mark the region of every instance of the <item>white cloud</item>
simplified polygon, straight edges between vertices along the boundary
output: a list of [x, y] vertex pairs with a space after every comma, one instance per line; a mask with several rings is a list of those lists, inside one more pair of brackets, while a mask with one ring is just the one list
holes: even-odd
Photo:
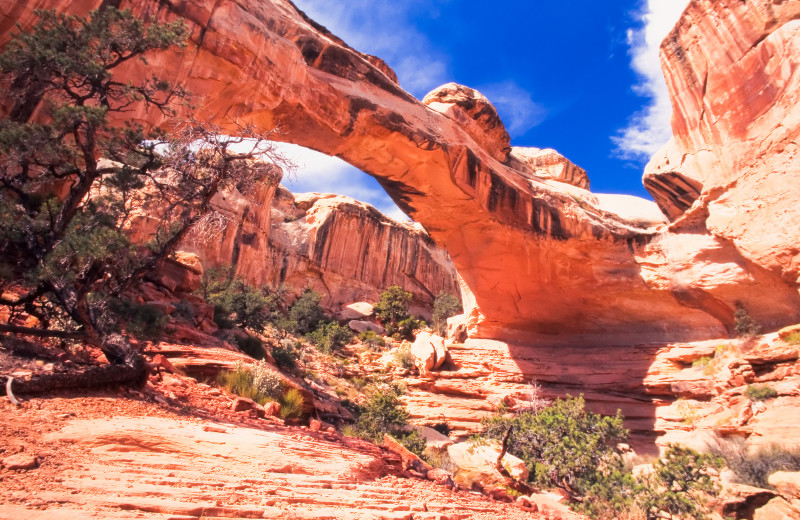
[[672, 110], [665, 81], [662, 74], [659, 56], [659, 48], [662, 41], [677, 22], [681, 14], [688, 4], [688, 0], [645, 0], [640, 16], [643, 24], [640, 28], [629, 30], [628, 35], [632, 68], [640, 76], [640, 83], [633, 87], [635, 92], [649, 99], [648, 104], [640, 111], [633, 115], [627, 127], [621, 131], [619, 135], [612, 138], [622, 156], [627, 158], [648, 160], [671, 136], [670, 118]]
[[436, 51], [425, 35], [416, 29], [411, 19], [414, 13], [432, 8], [424, 0], [408, 0], [400, 2], [376, 2], [372, 0], [349, 0], [345, 2], [326, 0], [295, 0], [296, 5], [314, 20], [328, 28], [331, 32], [359, 51], [378, 56], [387, 62], [396, 72], [401, 86], [419, 98], [434, 88], [446, 82], [448, 77], [446, 57]]
[[512, 137], [521, 136], [544, 120], [546, 113], [545, 109], [534, 101], [530, 93], [511, 80], [499, 83], [488, 85], [478, 88], [489, 100], [495, 106], [509, 133]]
[[377, 182], [365, 173], [342, 160], [301, 146], [285, 143], [275, 143], [279, 151], [297, 166], [296, 172], [283, 179], [283, 184], [294, 193], [312, 192], [341, 194], [371, 204], [386, 215], [398, 220], [407, 220], [408, 218], [394, 203]]

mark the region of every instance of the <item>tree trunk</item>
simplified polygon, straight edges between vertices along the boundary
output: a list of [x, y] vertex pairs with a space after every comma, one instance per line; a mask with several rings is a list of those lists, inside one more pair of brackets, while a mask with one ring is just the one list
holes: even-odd
[[[105, 365], [96, 366], [64, 373], [40, 374], [34, 375], [27, 379], [19, 379], [15, 378], [12, 384], [12, 390], [16, 395], [23, 394], [43, 393], [53, 390], [75, 388], [86, 388], [110, 385], [125, 385], [138, 386], [144, 382], [147, 372], [143, 355], [139, 352], [122, 335], [110, 335], [104, 339], [102, 349], [111, 362], [112, 357], [118, 361]], [[0, 390], [4, 395], [7, 376], [0, 376]]]

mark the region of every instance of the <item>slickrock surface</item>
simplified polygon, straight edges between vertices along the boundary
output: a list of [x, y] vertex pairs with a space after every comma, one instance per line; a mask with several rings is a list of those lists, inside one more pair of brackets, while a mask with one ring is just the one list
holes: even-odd
[[452, 492], [431, 482], [402, 477], [399, 459], [388, 452], [363, 441], [276, 424], [276, 420], [250, 419], [246, 414], [227, 411], [230, 397], [185, 377], [167, 376], [163, 382], [136, 392], [96, 392], [88, 395], [56, 394], [24, 401], [22, 408], [15, 408], [4, 399], [0, 403], [0, 455], [4, 458], [13, 453], [36, 454], [40, 466], [27, 470], [0, 469], [0, 520], [120, 519], [263, 518], [288, 519], [505, 519], [540, 518], [513, 505], [498, 503], [468, 492]]
[[[589, 191], [536, 174], [532, 167], [503, 158], [508, 145], [484, 98], [473, 90], [452, 85], [428, 99], [431, 108], [402, 90], [385, 64], [351, 49], [308, 19], [286, 0], [203, 1], [190, 3], [120, 2], [141, 14], [158, 18], [185, 17], [192, 30], [192, 43], [183, 51], [158, 54], [148, 60], [158, 74], [183, 83], [204, 100], [201, 116], [227, 125], [232, 115], [269, 129], [279, 124], [282, 138], [339, 157], [375, 176], [391, 196], [448, 251], [466, 286], [465, 303], [472, 337], [545, 343], [636, 344], [644, 342], [693, 340], [720, 337], [730, 332], [735, 302], [742, 302], [765, 327], [776, 328], [800, 320], [795, 235], [786, 223], [797, 221], [797, 165], [792, 137], [798, 131], [795, 44], [797, 2], [694, 0], [668, 42], [676, 42], [676, 62], [665, 61], [678, 118], [675, 125], [679, 145], [698, 160], [715, 156], [719, 180], [699, 182], [714, 198], [707, 225], [704, 211], [686, 214], [678, 227], [651, 227], [646, 220], [608, 212]], [[33, 22], [32, 8], [53, 6], [83, 13], [101, 0], [66, 4], [52, 0], [15, 4], [0, 14], [0, 32], [7, 33], [17, 20], [25, 27]], [[656, 196], [668, 208], [674, 199], [687, 206], [699, 184], [685, 181]], [[144, 76], [138, 61], [119, 71], [120, 79]], [[740, 168], [754, 163], [741, 157], [763, 158], [753, 176]], [[698, 126], [680, 114], [700, 114]], [[702, 63], [714, 63], [706, 76]], [[740, 188], [728, 189], [735, 178]]]
[[[631, 433], [632, 443], [639, 454], [650, 453], [670, 442], [677, 442], [705, 450], [713, 435], [747, 437], [752, 445], [800, 445], [800, 364], [797, 347], [784, 344], [773, 333], [751, 344], [727, 340], [680, 344], [655, 344], [613, 347], [613, 356], [590, 347], [533, 348], [494, 341], [469, 339], [466, 343], [448, 346], [452, 361], [439, 370], [428, 372], [426, 377], [407, 379], [408, 393], [404, 398], [413, 417], [421, 424], [433, 424], [446, 420], [456, 436], [480, 432], [480, 419], [493, 412], [502, 400], [510, 409], [523, 408], [530, 399], [530, 382], [534, 381], [543, 388], [541, 397], [551, 398], [583, 394], [589, 408], [610, 416], [621, 408]], [[744, 396], [750, 384], [767, 386], [777, 391], [777, 397], [757, 405]]]

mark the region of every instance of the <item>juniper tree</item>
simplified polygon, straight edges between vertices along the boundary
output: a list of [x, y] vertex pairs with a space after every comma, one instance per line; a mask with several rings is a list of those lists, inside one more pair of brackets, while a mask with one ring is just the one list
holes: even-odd
[[[272, 148], [264, 145], [268, 135], [240, 125], [237, 138], [223, 137], [220, 128], [176, 118], [178, 109], [188, 105], [189, 95], [182, 87], [153, 76], [130, 82], [119, 81], [114, 74], [120, 66], [155, 51], [183, 45], [189, 31], [182, 21], [145, 24], [128, 11], [107, 7], [91, 12], [87, 18], [38, 11], [39, 20], [30, 32], [15, 34], [0, 57], [0, 67], [11, 108], [0, 124], [0, 302], [12, 315], [0, 331], [45, 336], [76, 337], [101, 348], [112, 363], [128, 363], [128, 357], [103, 339], [124, 328], [126, 305], [119, 305], [130, 288], [170, 253], [178, 243], [199, 226], [212, 230], [219, 221], [211, 211], [211, 200], [220, 190], [237, 189], [244, 193], [269, 176], [272, 182], [281, 172], [272, 162], [254, 159], [265, 155], [272, 161], [284, 161]], [[166, 122], [164, 128], [148, 129], [134, 122], [118, 123], [142, 107]], [[19, 327], [13, 321], [21, 312], [36, 318], [37, 327]], [[141, 243], [131, 241], [131, 231], [146, 235]]]

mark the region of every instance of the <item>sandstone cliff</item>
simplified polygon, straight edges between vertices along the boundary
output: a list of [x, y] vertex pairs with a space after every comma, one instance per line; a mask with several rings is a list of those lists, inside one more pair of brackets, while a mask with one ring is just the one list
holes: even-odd
[[[120, 2], [149, 18], [185, 17], [192, 29], [192, 42], [184, 51], [163, 53], [148, 60], [161, 75], [183, 83], [204, 100], [199, 116], [227, 125], [234, 116], [269, 129], [280, 123], [282, 138], [340, 157], [376, 177], [393, 199], [448, 251], [468, 291], [465, 297], [472, 336], [517, 339], [527, 342], [631, 343], [663, 339], [702, 339], [729, 334], [736, 302], [742, 302], [765, 327], [772, 328], [800, 319], [800, 301], [792, 241], [794, 231], [773, 225], [769, 232], [775, 238], [762, 243], [755, 238], [770, 222], [796, 214], [788, 202], [778, 206], [747, 202], [748, 211], [731, 214], [721, 202], [753, 197], [762, 189], [769, 200], [796, 200], [794, 146], [781, 136], [796, 131], [794, 103], [741, 102], [751, 96], [761, 100], [794, 83], [796, 3], [694, 1], [669, 41], [686, 41], [686, 52], [676, 52], [676, 66], [666, 68], [677, 104], [707, 123], [714, 117], [714, 129], [696, 128], [676, 116], [679, 144], [701, 150], [720, 143], [721, 167], [715, 197], [717, 211], [711, 210], [707, 231], [703, 215], [687, 214], [682, 225], [669, 228], [649, 219], [612, 212], [587, 190], [538, 174], [527, 162], [512, 159], [502, 125], [488, 101], [473, 90], [451, 86], [428, 97], [426, 106], [401, 89], [384, 65], [344, 45], [284, 0], [165, 4], [160, 2]], [[743, 178], [742, 189], [729, 190], [723, 179], [740, 177], [741, 155], [769, 160], [771, 149], [785, 149], [778, 173], [766, 162], [760, 174]], [[674, 199], [686, 207], [701, 184], [687, 176], [680, 182], [658, 181], [681, 196], [658, 193], [659, 203]], [[683, 56], [695, 56], [693, 49], [718, 49], [714, 74], [680, 74], [695, 70]], [[18, 4], [2, 13], [0, 26], [6, 33], [17, 20], [24, 26], [31, 24], [33, 4]], [[83, 12], [101, 1], [65, 5], [54, 0], [42, 0], [35, 5]], [[751, 69], [749, 86], [738, 91], [731, 81], [745, 64]], [[731, 29], [730, 42], [711, 29], [718, 17]], [[749, 130], [750, 106], [770, 113]], [[143, 75], [142, 63], [130, 63], [120, 76]], [[737, 101], [715, 96], [726, 91], [726, 85], [740, 93]], [[704, 104], [736, 107], [726, 111], [702, 110]]]
[[344, 196], [327, 194], [305, 194], [296, 196], [283, 187], [263, 187], [256, 193], [246, 197], [237, 192], [228, 192], [214, 199], [213, 205], [225, 218], [221, 232], [210, 241], [196, 240], [192, 237], [181, 245], [182, 250], [198, 254], [204, 266], [233, 266], [237, 273], [255, 285], [284, 286], [297, 294], [308, 286], [323, 295], [322, 306], [336, 313], [344, 305], [357, 301], [377, 301], [382, 291], [396, 284], [415, 295], [411, 310], [429, 319], [435, 297], [442, 291], [458, 295], [455, 270], [446, 252], [439, 248], [419, 226], [390, 219], [368, 204]]

